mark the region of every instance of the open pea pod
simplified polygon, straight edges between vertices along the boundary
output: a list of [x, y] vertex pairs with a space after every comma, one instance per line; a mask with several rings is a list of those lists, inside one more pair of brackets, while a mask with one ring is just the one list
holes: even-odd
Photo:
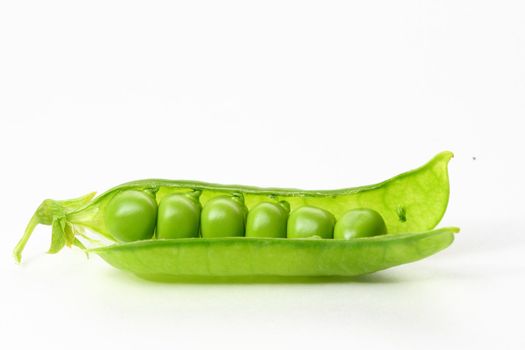
[[[449, 196], [448, 162], [454, 155], [450, 152], [442, 152], [421, 167], [373, 185], [335, 190], [306, 190], [211, 184], [202, 182], [152, 179], [129, 182], [113, 188], [95, 198], [90, 194], [76, 199], [63, 201], [44, 200], [30, 221], [22, 238], [14, 250], [15, 258], [20, 261], [22, 252], [36, 224], [52, 225], [52, 241], [49, 253], [56, 253], [64, 246], [76, 246], [99, 255], [111, 265], [146, 278], [168, 280], [183, 277], [297, 276], [357, 276], [425, 258], [449, 246], [458, 229], [453, 227], [431, 230], [441, 221], [447, 207]], [[248, 209], [263, 201], [286, 201], [292, 210], [303, 205], [317, 206], [329, 211], [338, 219], [346, 210], [365, 207], [376, 210], [384, 218], [388, 231], [387, 235], [347, 240], [315, 239], [254, 238], [242, 237], [220, 238], [152, 239], [127, 243], [116, 242], [105, 222], [105, 210], [113, 197], [120, 192], [127, 190], [146, 191], [155, 195], [157, 201], [172, 193], [200, 193], [199, 200], [203, 205], [212, 198], [225, 194], [242, 196]], [[98, 243], [84, 232], [85, 227], [110, 243]]]

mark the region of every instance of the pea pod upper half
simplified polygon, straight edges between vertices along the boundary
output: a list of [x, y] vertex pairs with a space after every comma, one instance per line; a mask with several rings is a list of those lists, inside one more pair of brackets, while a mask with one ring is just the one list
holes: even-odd
[[[442, 250], [452, 243], [454, 234], [460, 230], [453, 227], [430, 231], [439, 223], [445, 212], [449, 197], [448, 163], [454, 154], [450, 152], [442, 152], [423, 166], [374, 185], [336, 190], [305, 190], [210, 184], [202, 182], [162, 180], [155, 179], [135, 181], [118, 186], [94, 198], [94, 193], [72, 200], [44, 200], [31, 219], [22, 238], [14, 250], [15, 258], [20, 261], [22, 252], [36, 224], [52, 225], [52, 240], [49, 252], [56, 253], [65, 246], [76, 246], [99, 255], [113, 266], [147, 278], [167, 280], [184, 277], [273, 276], [356, 276], [421, 259]], [[94, 240], [84, 227], [106, 239], [104, 243]], [[340, 239], [310, 239], [334, 237]]]

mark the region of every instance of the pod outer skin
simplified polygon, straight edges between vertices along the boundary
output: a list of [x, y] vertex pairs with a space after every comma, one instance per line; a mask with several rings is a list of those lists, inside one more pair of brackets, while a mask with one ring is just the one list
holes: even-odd
[[458, 228], [450, 227], [419, 233], [380, 236], [343, 241], [343, 240], [252, 238], [230, 238], [208, 239], [201, 238], [168, 240], [155, 240], [120, 244], [89, 250], [97, 254], [114, 267], [133, 273], [143, 278], [160, 281], [172, 282], [196, 279], [212, 280], [216, 277], [313, 276], [357, 276], [422, 259], [447, 247], [454, 241], [454, 233], [460, 232]]

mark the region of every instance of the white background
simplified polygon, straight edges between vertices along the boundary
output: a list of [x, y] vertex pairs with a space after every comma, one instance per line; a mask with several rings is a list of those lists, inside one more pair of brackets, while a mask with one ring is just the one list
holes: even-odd
[[[179, 346], [186, 348], [400, 348], [405, 349], [524, 348], [525, 295], [524, 162], [523, 119], [525, 111], [525, 10], [522, 1], [187, 1], [104, 1], [81, 2], [61, 1], [1, 1], [0, 8], [0, 183], [2, 187], [0, 243], [0, 348], [97, 349], [101, 348], [158, 349]], [[155, 177], [283, 187], [336, 188], [374, 183], [422, 164], [445, 148], [457, 154], [450, 164], [451, 202], [441, 225], [457, 225], [463, 229], [449, 249], [425, 260], [378, 273], [354, 282], [318, 284], [159, 284], [146, 282], [111, 268], [95, 256], [87, 260], [79, 250], [64, 249], [59, 255], [45, 255], [50, 239], [50, 227], [39, 228], [28, 245], [23, 265], [15, 265], [10, 253], [37, 205], [45, 198], [66, 199], [95, 190], [102, 191], [127, 180]]]

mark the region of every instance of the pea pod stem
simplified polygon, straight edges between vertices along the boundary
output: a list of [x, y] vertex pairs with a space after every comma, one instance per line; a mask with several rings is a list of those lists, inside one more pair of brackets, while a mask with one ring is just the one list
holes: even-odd
[[22, 253], [35, 228], [40, 224], [49, 225], [53, 225], [52, 243], [48, 253], [56, 253], [65, 245], [69, 246], [73, 245], [81, 247], [81, 242], [75, 238], [76, 232], [74, 226], [67, 222], [66, 216], [72, 212], [84, 206], [91, 201], [97, 192], [92, 192], [80, 197], [67, 200], [54, 200], [48, 199], [44, 200], [34, 213], [26, 227], [23, 235], [13, 250], [13, 255], [16, 261], [20, 264], [22, 257]]
[[22, 257], [22, 253], [27, 243], [33, 232], [36, 227], [40, 222], [40, 221], [38, 216], [36, 212], [31, 218], [29, 222], [26, 227], [25, 231], [22, 237], [19, 241], [14, 249], [13, 253], [14, 257], [18, 264], [19, 262], [20, 264]]

